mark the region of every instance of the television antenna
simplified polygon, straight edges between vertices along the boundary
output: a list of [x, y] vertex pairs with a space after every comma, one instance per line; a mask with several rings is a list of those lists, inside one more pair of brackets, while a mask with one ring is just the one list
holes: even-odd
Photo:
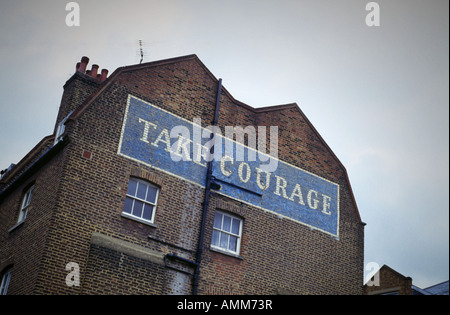
[[140, 58], [140, 62], [139, 63], [141, 64], [143, 62], [144, 56], [147, 56], [147, 54], [144, 50], [144, 44], [142, 40], [140, 40], [138, 41], [139, 49], [138, 54]]

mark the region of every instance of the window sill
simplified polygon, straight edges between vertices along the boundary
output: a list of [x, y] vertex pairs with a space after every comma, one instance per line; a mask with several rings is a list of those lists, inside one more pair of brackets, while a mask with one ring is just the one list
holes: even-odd
[[25, 220], [23, 220], [17, 223], [12, 227], [8, 230], [9, 233], [13, 231], [24, 224]]
[[157, 225], [149, 221], [142, 219], [136, 217], [122, 212], [121, 215], [121, 217], [129, 219], [146, 225], [152, 227], [157, 228]]
[[218, 248], [211, 246], [210, 249], [210, 251], [212, 251], [229, 256], [235, 258], [242, 260], [244, 259], [243, 257], [237, 254], [236, 254], [229, 252], [226, 251], [219, 248]]

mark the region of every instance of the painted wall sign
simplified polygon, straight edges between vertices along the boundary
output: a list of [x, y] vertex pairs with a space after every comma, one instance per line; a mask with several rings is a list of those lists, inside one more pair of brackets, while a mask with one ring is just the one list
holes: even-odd
[[276, 169], [269, 171], [266, 167], [274, 158], [247, 147], [219, 135], [214, 140], [210, 139], [211, 130], [177, 116], [153, 105], [130, 95], [128, 101], [118, 150], [118, 154], [204, 187], [205, 183], [209, 148], [215, 143], [215, 153], [213, 165], [213, 177], [215, 182], [221, 186], [218, 192], [229, 197], [254, 206], [288, 219], [296, 221], [336, 237], [339, 233], [339, 185], [280, 160], [276, 160]]

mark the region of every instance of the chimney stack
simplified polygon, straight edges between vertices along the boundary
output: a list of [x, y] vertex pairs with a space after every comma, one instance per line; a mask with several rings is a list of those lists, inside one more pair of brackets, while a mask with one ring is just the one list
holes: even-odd
[[98, 70], [99, 69], [99, 65], [95, 64], [92, 65], [91, 70], [86, 70], [87, 66], [89, 62], [89, 58], [85, 56], [83, 56], [81, 60], [81, 62], [76, 63], [76, 72], [80, 72], [84, 74], [88, 75], [95, 79], [99, 80], [101, 82], [105, 81], [107, 79], [108, 71], [107, 69], [102, 69], [100, 74]]

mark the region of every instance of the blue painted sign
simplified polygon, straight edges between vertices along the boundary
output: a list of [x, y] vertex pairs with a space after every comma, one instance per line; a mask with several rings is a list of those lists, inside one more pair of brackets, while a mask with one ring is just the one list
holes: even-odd
[[[296, 221], [337, 237], [339, 233], [339, 185], [268, 155], [221, 136], [220, 132], [216, 131], [215, 138], [211, 139], [211, 128], [202, 128], [199, 121], [189, 121], [130, 95], [128, 101], [118, 150], [118, 154], [204, 187], [206, 179], [207, 165], [208, 160], [213, 158], [213, 181], [220, 185], [218, 193], [262, 209], [284, 218]], [[214, 145], [214, 155], [209, 154], [210, 148]]]

